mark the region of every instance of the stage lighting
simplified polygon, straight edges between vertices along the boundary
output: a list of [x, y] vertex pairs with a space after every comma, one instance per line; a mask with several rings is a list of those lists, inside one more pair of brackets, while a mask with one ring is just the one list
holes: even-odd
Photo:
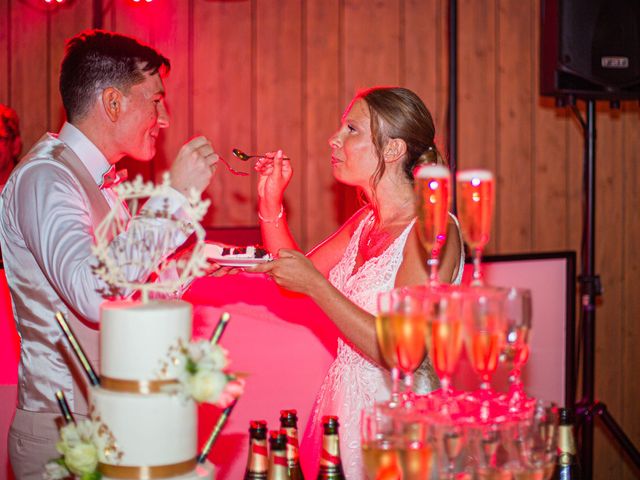
[[59, 4], [64, 3], [65, 0], [44, 0], [45, 3], [49, 4], [53, 4], [57, 3]]

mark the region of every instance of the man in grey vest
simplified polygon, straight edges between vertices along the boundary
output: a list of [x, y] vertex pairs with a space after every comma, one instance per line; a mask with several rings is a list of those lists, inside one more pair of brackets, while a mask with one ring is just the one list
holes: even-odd
[[[59, 413], [54, 393], [59, 389], [64, 392], [77, 419], [87, 414], [85, 381], [53, 315], [58, 311], [63, 311], [93, 364], [97, 366], [99, 306], [103, 300], [98, 291], [106, 286], [92, 271], [97, 262], [91, 251], [94, 230], [115, 204], [124, 219], [133, 223], [125, 206], [119, 202], [112, 188], [117, 179], [114, 167], [125, 155], [146, 162], [154, 158], [159, 131], [169, 126], [163, 79], [170, 69], [169, 60], [153, 49], [130, 37], [99, 31], [87, 31], [69, 40], [61, 67], [60, 90], [67, 120], [58, 134], [45, 134], [13, 170], [0, 199], [0, 239], [17, 328], [21, 339], [17, 410], [9, 434], [9, 455], [17, 480], [42, 478], [45, 463], [58, 455], [54, 447], [58, 434], [55, 420]], [[191, 187], [200, 193], [208, 186], [219, 158], [205, 137], [196, 137], [183, 146], [170, 168], [172, 192], [163, 201], [178, 218]], [[145, 233], [163, 239], [162, 248], [168, 255], [185, 241], [187, 235], [181, 231], [171, 236], [162, 235], [167, 226], [162, 219], [144, 222]], [[150, 272], [142, 267], [128, 272], [131, 280], [143, 280]], [[137, 227], [124, 232], [124, 236], [141, 230]]]

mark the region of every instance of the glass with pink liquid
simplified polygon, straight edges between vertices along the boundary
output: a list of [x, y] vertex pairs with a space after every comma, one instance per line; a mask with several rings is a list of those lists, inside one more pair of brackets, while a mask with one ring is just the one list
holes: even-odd
[[497, 368], [505, 340], [506, 326], [504, 311], [505, 289], [481, 287], [475, 287], [468, 290], [465, 295], [464, 310], [465, 326], [467, 333], [465, 339], [467, 356], [474, 370], [481, 378], [480, 390], [471, 396], [479, 403], [480, 409], [478, 417], [481, 421], [506, 413], [498, 405], [498, 397], [491, 388], [491, 377]]
[[445, 242], [448, 224], [450, 172], [446, 167], [439, 165], [421, 165], [414, 170], [414, 187], [417, 200], [418, 232], [421, 243], [430, 257], [427, 262], [429, 269], [429, 283], [436, 286], [439, 282], [438, 277], [438, 267], [440, 251]]
[[451, 378], [457, 367], [462, 350], [465, 333], [463, 314], [464, 288], [447, 285], [441, 285], [436, 287], [427, 288], [425, 295], [424, 307], [427, 321], [426, 340], [427, 350], [434, 368], [441, 381], [441, 389], [429, 395], [440, 413], [446, 416], [455, 408], [454, 393], [451, 384]]
[[481, 269], [481, 259], [483, 250], [489, 240], [494, 202], [494, 178], [492, 173], [487, 170], [473, 169], [475, 170], [462, 170], [457, 173], [457, 196], [458, 214], [465, 241], [473, 252], [474, 258], [473, 278], [472, 285], [478, 286], [483, 284]]

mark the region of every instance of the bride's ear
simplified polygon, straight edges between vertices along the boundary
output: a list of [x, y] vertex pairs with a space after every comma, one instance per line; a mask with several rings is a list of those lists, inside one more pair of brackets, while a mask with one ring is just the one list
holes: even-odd
[[401, 139], [397, 138], [390, 138], [387, 142], [383, 150], [383, 153], [385, 162], [394, 162], [402, 158], [406, 154], [407, 150], [407, 146], [405, 141]]

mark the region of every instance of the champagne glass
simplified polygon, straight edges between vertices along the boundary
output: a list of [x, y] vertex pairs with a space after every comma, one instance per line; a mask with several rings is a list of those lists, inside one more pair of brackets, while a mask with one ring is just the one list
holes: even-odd
[[464, 311], [467, 332], [466, 343], [467, 355], [475, 372], [480, 376], [481, 380], [480, 390], [475, 399], [481, 402], [480, 420], [484, 421], [496, 415], [492, 410], [492, 402], [497, 398], [491, 388], [490, 379], [497, 368], [500, 355], [505, 339], [504, 296], [504, 291], [496, 288], [477, 287], [466, 291]]
[[446, 239], [448, 220], [450, 171], [445, 167], [438, 165], [420, 165], [414, 172], [414, 186], [417, 199], [418, 231], [421, 242], [430, 257], [427, 262], [429, 269], [429, 283], [436, 286], [439, 282], [438, 275], [438, 261], [440, 250]]
[[473, 471], [473, 457], [470, 451], [470, 446], [467, 440], [468, 425], [463, 424], [446, 417], [439, 417], [433, 423], [433, 427], [434, 443], [438, 462], [438, 479], [457, 480], [471, 480]]
[[378, 343], [383, 359], [390, 370], [392, 382], [391, 398], [389, 404], [390, 406], [394, 407], [399, 405], [399, 373], [398, 358], [396, 354], [397, 348], [397, 343], [394, 330], [391, 325], [394, 305], [398, 294], [398, 291], [391, 291], [378, 294], [377, 301], [376, 334]]
[[[408, 289], [402, 288], [391, 291], [390, 315], [378, 315], [376, 323], [376, 332], [383, 356], [388, 365], [401, 370], [403, 374], [405, 385], [405, 392], [404, 397], [407, 405], [411, 405], [413, 394], [413, 373], [421, 364], [426, 354], [426, 346], [424, 341], [427, 325], [422, 306], [422, 295], [418, 292], [413, 292]], [[385, 301], [386, 296], [384, 294], [378, 297]]]
[[513, 448], [517, 454], [517, 461], [512, 469], [514, 480], [520, 480], [534, 479], [539, 480], [548, 480], [552, 478], [555, 466], [557, 454], [558, 420], [557, 406], [552, 402], [545, 402], [540, 400], [535, 403], [533, 414], [529, 417], [522, 418], [514, 423], [513, 432], [511, 436]]
[[516, 413], [522, 410], [526, 402], [526, 396], [521, 378], [521, 369], [527, 361], [529, 356], [529, 334], [531, 326], [532, 307], [531, 294], [529, 289], [511, 287], [507, 291], [505, 301], [506, 337], [502, 354], [502, 360], [511, 364], [512, 368], [509, 378], [510, 385], [507, 400], [510, 412]]
[[469, 441], [475, 462], [475, 468], [476, 478], [483, 479], [511, 480], [513, 464], [516, 460], [511, 444], [511, 436], [512, 424], [499, 419], [486, 423], [476, 424], [468, 427]]
[[489, 170], [463, 170], [457, 173], [457, 196], [458, 212], [464, 237], [474, 256], [472, 285], [478, 286], [483, 284], [481, 269], [481, 262], [482, 252], [489, 239], [494, 201], [494, 176]]
[[385, 404], [375, 404], [362, 410], [361, 423], [361, 445], [364, 466], [367, 478], [371, 480], [394, 479], [413, 480], [427, 480], [431, 478], [435, 467], [433, 455], [433, 436], [427, 419], [403, 408], [390, 408]]
[[451, 378], [457, 366], [462, 349], [464, 332], [463, 311], [463, 291], [457, 287], [441, 285], [433, 289], [426, 295], [424, 306], [427, 322], [427, 332], [425, 338], [428, 352], [435, 370], [441, 381], [441, 390], [436, 392], [430, 395], [439, 404], [441, 412], [446, 415], [452, 402], [453, 392], [451, 385]]
[[405, 400], [408, 406], [412, 405], [413, 389], [413, 374], [423, 361], [426, 355], [426, 348], [425, 339], [427, 328], [427, 323], [425, 313], [423, 309], [423, 295], [418, 292], [403, 288], [398, 293], [397, 301], [394, 305], [394, 313], [392, 317], [392, 325], [396, 342], [396, 354], [399, 367], [404, 377], [405, 391]]

